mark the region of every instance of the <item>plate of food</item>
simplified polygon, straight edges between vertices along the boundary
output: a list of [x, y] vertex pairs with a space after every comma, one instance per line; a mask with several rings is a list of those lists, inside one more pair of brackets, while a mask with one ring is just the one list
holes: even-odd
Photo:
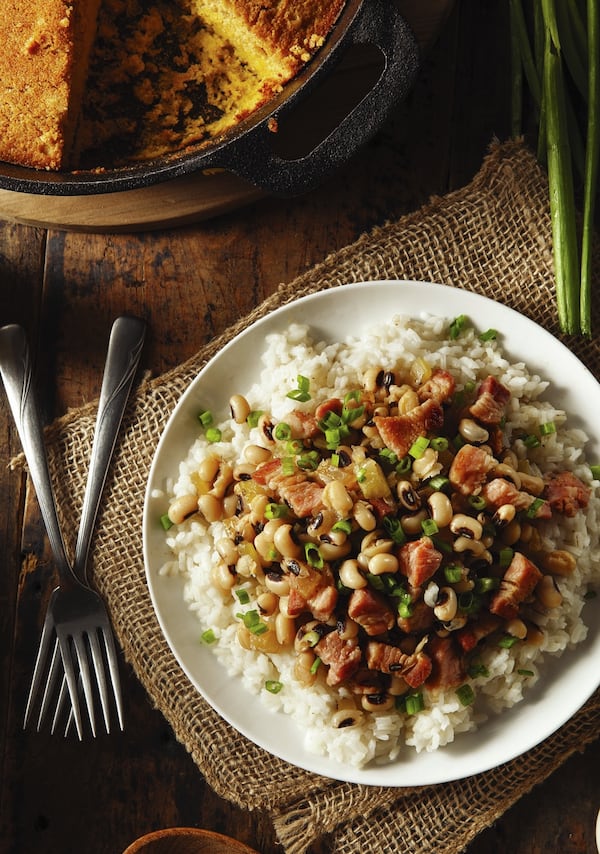
[[200, 371], [176, 406], [158, 445], [146, 492], [143, 527], [147, 581], [156, 615], [168, 644], [194, 687], [225, 720], [256, 744], [292, 764], [331, 778], [370, 785], [413, 786], [436, 784], [482, 772], [517, 757], [555, 732], [581, 707], [598, 686], [600, 551], [599, 387], [594, 377], [562, 343], [531, 321], [499, 303], [461, 289], [427, 282], [380, 281], [344, 285], [293, 301], [256, 322], [231, 341]]

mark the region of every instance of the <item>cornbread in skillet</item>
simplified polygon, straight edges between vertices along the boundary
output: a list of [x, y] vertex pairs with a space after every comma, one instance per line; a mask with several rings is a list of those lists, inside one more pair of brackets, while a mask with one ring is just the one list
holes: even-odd
[[68, 165], [76, 131], [90, 52], [96, 30], [96, 15], [100, 0], [2, 0], [0, 7], [0, 159], [21, 165], [50, 170], [61, 169]]
[[83, 134], [79, 145], [85, 153], [85, 165], [106, 162], [118, 164], [176, 152], [191, 144], [208, 143], [244, 119], [280, 91], [323, 44], [343, 5], [343, 0], [206, 0], [103, 0], [84, 106]]

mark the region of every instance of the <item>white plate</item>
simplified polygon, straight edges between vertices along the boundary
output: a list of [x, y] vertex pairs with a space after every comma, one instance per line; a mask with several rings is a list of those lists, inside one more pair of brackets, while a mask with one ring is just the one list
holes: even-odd
[[434, 784], [462, 778], [496, 767], [533, 747], [561, 727], [591, 695], [599, 683], [600, 637], [600, 597], [585, 606], [585, 619], [591, 629], [587, 640], [558, 659], [546, 658], [539, 682], [526, 693], [525, 699], [510, 710], [489, 719], [477, 732], [457, 735], [455, 743], [431, 753], [416, 754], [412, 748], [402, 752], [402, 758], [390, 765], [355, 769], [305, 751], [297, 725], [282, 713], [267, 712], [257, 697], [240, 695], [238, 680], [228, 677], [212, 652], [199, 644], [199, 621], [184, 603], [180, 578], [158, 576], [159, 567], [170, 558], [162, 529], [155, 522], [165, 507], [151, 497], [152, 489], [164, 487], [165, 479], [177, 475], [178, 467], [198, 433], [197, 412], [202, 407], [227, 416], [229, 395], [252, 386], [266, 335], [296, 322], [307, 323], [316, 339], [334, 342], [397, 313], [417, 317], [424, 311], [451, 319], [465, 313], [481, 331], [491, 327], [500, 331], [503, 349], [511, 361], [525, 361], [531, 371], [552, 382], [546, 396], [568, 412], [570, 426], [582, 426], [592, 438], [586, 450], [590, 462], [600, 460], [600, 446], [594, 433], [600, 423], [600, 387], [592, 375], [566, 347], [537, 325], [508, 308], [483, 297], [451, 287], [427, 283], [384, 281], [348, 285], [308, 296], [283, 307], [265, 317], [236, 337], [199, 373], [177, 405], [162, 436], [152, 465], [146, 497], [143, 524], [147, 580], [155, 610], [168, 644], [193, 685], [222, 717], [256, 744], [296, 766], [343, 781], [386, 786], [414, 786]]

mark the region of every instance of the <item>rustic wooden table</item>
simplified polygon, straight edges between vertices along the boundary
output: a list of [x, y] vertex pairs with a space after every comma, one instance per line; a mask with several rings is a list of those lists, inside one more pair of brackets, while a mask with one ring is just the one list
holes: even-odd
[[[36, 351], [44, 407], [50, 419], [97, 396], [109, 327], [115, 316], [126, 311], [145, 317], [150, 327], [142, 364], [156, 374], [175, 365], [246, 313], [277, 288], [375, 225], [416, 209], [430, 197], [462, 186], [474, 176], [493, 136], [508, 135], [508, 65], [507, 4], [488, 0], [458, 1], [427, 51], [417, 84], [408, 99], [375, 138], [338, 174], [313, 193], [292, 200], [260, 199], [223, 214], [181, 227], [160, 228], [158, 213], [145, 230], [98, 233], [16, 223], [10, 206], [0, 209], [0, 323], [19, 322], [26, 326]], [[267, 854], [279, 851], [267, 816], [243, 812], [215, 796], [127, 666], [122, 667], [126, 722], [125, 732], [82, 742], [21, 729], [24, 699], [39, 634], [51, 560], [35, 498], [28, 480], [6, 464], [21, 448], [3, 397], [0, 412], [0, 547], [4, 563], [0, 577], [0, 725], [2, 768], [0, 851], [18, 854], [118, 854], [135, 838], [155, 828], [189, 824], [226, 833]], [[594, 818], [600, 803], [600, 741], [572, 759], [470, 844], [468, 854], [555, 852], [592, 852]], [[424, 40], [428, 27], [424, 6], [442, 16], [449, 3], [404, 4]], [[22, 595], [25, 578], [36, 581], [37, 597]], [[327, 838], [310, 850], [322, 854], [329, 850]], [[39, 221], [48, 215], [40, 204]]]

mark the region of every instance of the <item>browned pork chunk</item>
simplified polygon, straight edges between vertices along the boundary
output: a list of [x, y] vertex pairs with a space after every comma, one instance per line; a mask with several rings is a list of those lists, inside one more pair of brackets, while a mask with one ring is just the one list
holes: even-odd
[[417, 389], [417, 393], [420, 400], [423, 401], [431, 399], [440, 404], [450, 401], [455, 392], [456, 384], [455, 378], [447, 371], [437, 367], [432, 373], [431, 377]]
[[373, 420], [385, 445], [390, 449], [400, 458], [405, 457], [411, 447], [418, 438], [425, 436], [431, 431], [439, 430], [443, 424], [444, 417], [441, 405], [433, 399], [428, 399], [407, 413], [396, 416], [375, 416]]
[[490, 471], [497, 463], [494, 457], [489, 454], [485, 449], [469, 444], [465, 444], [459, 449], [452, 462], [448, 476], [453, 487], [463, 495], [477, 494], [485, 482]]
[[368, 636], [373, 636], [383, 634], [393, 628], [395, 624], [395, 613], [383, 596], [367, 587], [360, 589], [354, 590], [350, 597], [348, 605], [348, 616], [362, 627]]
[[423, 684], [430, 675], [432, 667], [430, 658], [422, 651], [410, 654], [406, 654], [399, 648], [392, 645], [375, 641], [370, 641], [367, 646], [367, 665], [369, 669], [392, 675], [401, 676], [411, 688], [416, 688]]
[[515, 552], [510, 564], [505, 573], [498, 590], [493, 597], [490, 606], [490, 612], [507, 620], [514, 619], [518, 614], [520, 604], [526, 600], [534, 590], [542, 575], [537, 566], [520, 552]]
[[401, 548], [398, 555], [400, 572], [407, 577], [410, 588], [419, 588], [435, 574], [442, 561], [442, 554], [435, 548], [431, 539], [426, 535], [417, 540], [406, 542]]
[[572, 518], [581, 509], [587, 507], [591, 493], [590, 489], [582, 483], [583, 482], [568, 470], [551, 476], [546, 483], [543, 494], [553, 511]]
[[509, 402], [511, 395], [510, 391], [493, 376], [488, 376], [481, 384], [478, 390], [478, 394], [476, 399], [469, 409], [470, 414], [478, 420], [486, 424], [499, 424], [505, 413], [506, 404]]
[[337, 685], [353, 676], [360, 667], [362, 659], [362, 652], [356, 638], [342, 639], [338, 631], [334, 630], [324, 636], [314, 647], [316, 653], [324, 664], [328, 666], [328, 670], [326, 680], [328, 684], [333, 686]]
[[433, 635], [425, 646], [425, 651], [430, 658], [432, 667], [431, 674], [427, 683], [430, 688], [453, 688], [463, 683], [466, 677], [466, 670], [464, 657], [461, 650], [456, 644], [452, 636], [444, 637]]

